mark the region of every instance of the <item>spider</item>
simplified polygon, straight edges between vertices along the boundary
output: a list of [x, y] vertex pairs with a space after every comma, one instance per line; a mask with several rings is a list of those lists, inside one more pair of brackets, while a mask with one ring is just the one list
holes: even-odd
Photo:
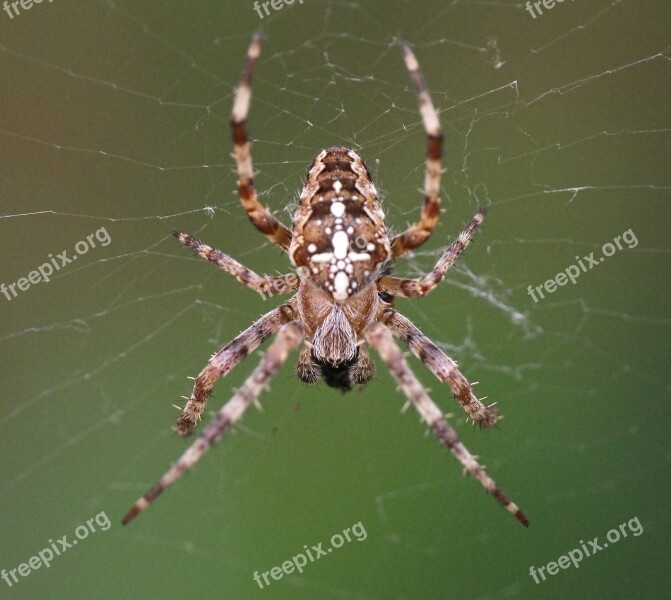
[[375, 371], [366, 344], [373, 347], [421, 418], [470, 474], [526, 527], [529, 520], [495, 483], [462, 442], [409, 367], [393, 337], [397, 336], [440, 381], [446, 383], [471, 420], [482, 428], [494, 425], [499, 417], [497, 409], [478, 400], [456, 363], [393, 306], [394, 297], [422, 297], [433, 291], [470, 242], [484, 218], [484, 210], [479, 210], [458, 237], [447, 247], [431, 272], [422, 279], [402, 279], [389, 275], [390, 263], [427, 241], [435, 226], [439, 215], [442, 144], [443, 139], [438, 114], [433, 105], [416, 57], [407, 45], [401, 44], [403, 58], [419, 100], [419, 108], [427, 139], [423, 204], [419, 221], [400, 234], [390, 238], [376, 188], [362, 159], [353, 150], [338, 146], [322, 150], [310, 165], [291, 230], [279, 222], [257, 198], [246, 122], [251, 100], [252, 75], [261, 49], [261, 32], [253, 34], [241, 80], [235, 91], [230, 123], [238, 178], [238, 194], [252, 224], [272, 242], [287, 253], [299, 276], [262, 277], [227, 255], [180, 231], [173, 232], [180, 242], [258, 293], [294, 294], [289, 300], [270, 311], [213, 355], [196, 379], [193, 391], [176, 423], [176, 431], [183, 436], [193, 432], [215, 383], [270, 337], [277, 335], [254, 371], [179, 459], [148, 492], [135, 503], [121, 521], [126, 525], [185, 473], [240, 419], [294, 350], [300, 348], [296, 376], [308, 385], [322, 378], [327, 385], [344, 392], [371, 381]]

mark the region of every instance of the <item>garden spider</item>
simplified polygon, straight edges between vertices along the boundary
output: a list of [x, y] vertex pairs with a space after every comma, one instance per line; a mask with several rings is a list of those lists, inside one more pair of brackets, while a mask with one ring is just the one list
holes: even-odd
[[440, 124], [415, 56], [407, 45], [400, 46], [405, 64], [419, 99], [420, 112], [427, 137], [424, 195], [420, 221], [390, 239], [377, 192], [362, 158], [346, 147], [333, 147], [320, 152], [309, 169], [291, 230], [284, 226], [257, 200], [246, 122], [251, 100], [251, 77], [261, 49], [261, 34], [257, 32], [252, 38], [240, 84], [235, 91], [231, 122], [238, 179], [238, 194], [252, 224], [288, 255], [299, 276], [261, 277], [232, 258], [186, 234], [173, 232], [181, 242], [258, 293], [296, 294], [266, 314], [214, 355], [196, 379], [193, 391], [177, 421], [176, 430], [183, 437], [195, 429], [216, 380], [225, 375], [269, 337], [277, 334], [255, 370], [179, 459], [147, 493], [136, 502], [121, 521], [126, 525], [169, 487], [241, 418], [293, 350], [301, 346], [296, 372], [299, 379], [308, 385], [323, 377], [327, 385], [343, 391], [368, 383], [375, 373], [365, 342], [374, 348], [422, 419], [471, 475], [525, 526], [529, 523], [525, 516], [478, 464], [412, 372], [392, 336], [399, 337], [441, 382], [447, 383], [471, 420], [480, 426], [489, 427], [499, 419], [495, 406], [483, 404], [453, 361], [405, 317], [393, 309], [393, 297], [422, 297], [434, 289], [470, 242], [485, 216], [480, 209], [454, 242], [447, 247], [432, 271], [422, 279], [399, 279], [388, 274], [390, 262], [427, 241], [435, 226], [439, 215], [442, 141]]

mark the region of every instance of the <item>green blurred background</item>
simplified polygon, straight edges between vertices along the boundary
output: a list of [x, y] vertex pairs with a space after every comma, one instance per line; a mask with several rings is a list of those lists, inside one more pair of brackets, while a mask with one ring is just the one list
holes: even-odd
[[[304, 0], [260, 20], [250, 2], [56, 2], [36, 5], [13, 19], [0, 11], [1, 115], [0, 281], [10, 284], [103, 226], [113, 240], [9, 302], [0, 295], [0, 445], [0, 568], [11, 570], [103, 510], [113, 523], [10, 587], [0, 580], [1, 598], [333, 598], [344, 599], [667, 598], [669, 587], [669, 297], [670, 7], [666, 0], [563, 2], [534, 20], [519, 2]], [[195, 234], [262, 273], [286, 272], [288, 260], [251, 228], [235, 195], [227, 117], [250, 35], [261, 24], [267, 38], [257, 70], [250, 124], [261, 199], [288, 224], [307, 167], [320, 148], [341, 143], [361, 151], [384, 197], [389, 223], [396, 232], [419, 215], [424, 143], [416, 102], [394, 39], [413, 43], [447, 134], [442, 219], [431, 241], [395, 271], [412, 277], [427, 271], [479, 205], [490, 211], [476, 242], [439, 290], [424, 300], [400, 300], [397, 307], [457, 360], [480, 394], [498, 402], [505, 419], [492, 431], [473, 431], [449, 393], [413, 358], [412, 364], [471, 449], [532, 520], [527, 531], [496, 504], [424, 430], [383, 369], [364, 391], [343, 396], [323, 386], [301, 387], [288, 364], [237, 429], [139, 519], [123, 529], [119, 518], [187, 447], [170, 429], [194, 377], [213, 352], [273, 306], [181, 247], [168, 233], [175, 227]], [[360, 521], [368, 534], [261, 591], [252, 577]], [[540, 284], [630, 228], [639, 241], [536, 304], [526, 288]], [[528, 573], [637, 516], [644, 529], [537, 585]], [[251, 371], [258, 357], [253, 355], [217, 386], [209, 408], [216, 410]]]

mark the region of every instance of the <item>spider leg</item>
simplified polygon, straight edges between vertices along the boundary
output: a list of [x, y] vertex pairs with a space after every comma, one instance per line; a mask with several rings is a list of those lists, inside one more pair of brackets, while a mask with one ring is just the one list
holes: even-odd
[[424, 193], [425, 197], [419, 222], [410, 226], [405, 232], [394, 237], [391, 243], [392, 254], [394, 258], [400, 257], [425, 242], [431, 234], [437, 222], [440, 208], [440, 199], [439, 195], [442, 170], [441, 162], [443, 137], [438, 114], [429, 95], [421, 70], [415, 56], [409, 47], [403, 43], [401, 48], [406, 66], [419, 99], [419, 106], [423, 124], [427, 137], [427, 149], [424, 186]]
[[253, 36], [247, 54], [246, 64], [239, 84], [235, 92], [230, 124], [234, 143], [234, 156], [238, 177], [238, 193], [243, 206], [252, 224], [272, 242], [284, 250], [288, 250], [292, 236], [291, 231], [277, 220], [272, 214], [258, 199], [253, 180], [253, 170], [250, 146], [246, 126], [246, 122], [251, 102], [251, 80], [256, 61], [260, 53], [262, 36], [260, 32], [256, 32]]
[[494, 405], [486, 405], [476, 397], [469, 382], [459, 370], [457, 364], [426, 336], [406, 317], [393, 310], [385, 311], [380, 321], [386, 324], [393, 334], [400, 338], [417, 358], [423, 362], [440, 381], [448, 384], [456, 398], [473, 422], [482, 427], [488, 427], [494, 425], [499, 417], [498, 411]]
[[449, 449], [466, 470], [477, 479], [488, 492], [497, 499], [499, 503], [517, 518], [525, 526], [529, 525], [528, 519], [487, 474], [483, 468], [463, 444], [440, 410], [428, 395], [407, 364], [400, 350], [393, 339], [390, 330], [383, 324], [379, 322], [373, 322], [366, 327], [365, 336], [368, 342], [376, 349], [409, 400], [413, 403], [421, 418], [438, 437], [442, 445]]
[[200, 419], [206, 403], [215, 383], [220, 377], [224, 376], [259, 346], [262, 342], [275, 333], [286, 323], [295, 319], [295, 312], [291, 305], [284, 304], [267, 313], [216, 353], [196, 378], [192, 393], [177, 421], [176, 430], [182, 437], [190, 433]]
[[422, 279], [402, 279], [390, 276], [382, 276], [377, 282], [378, 290], [395, 296], [410, 297], [422, 297], [431, 292], [443, 279], [446, 273], [453, 265], [469, 244], [484, 219], [485, 213], [484, 209], [480, 209], [466, 227], [459, 235], [457, 239], [446, 248], [433, 270]]
[[202, 257], [232, 275], [239, 281], [265, 298], [267, 296], [290, 293], [298, 289], [299, 283], [299, 277], [292, 273], [280, 276], [260, 276], [231, 257], [217, 249], [211, 247], [185, 233], [176, 230], [172, 233], [181, 243], [194, 250]]
[[191, 469], [207, 450], [227, 432], [242, 416], [250, 404], [256, 400], [273, 375], [277, 372], [286, 360], [290, 352], [299, 345], [303, 338], [303, 330], [301, 325], [295, 322], [291, 322], [284, 325], [280, 330], [275, 341], [269, 347], [258, 366], [231, 399], [222, 408], [197, 439], [182, 455], [179, 459], [147, 493], [137, 501], [124, 517], [122, 521], [124, 525], [128, 523], [147, 507], [162, 493], [183, 475], [185, 471]]

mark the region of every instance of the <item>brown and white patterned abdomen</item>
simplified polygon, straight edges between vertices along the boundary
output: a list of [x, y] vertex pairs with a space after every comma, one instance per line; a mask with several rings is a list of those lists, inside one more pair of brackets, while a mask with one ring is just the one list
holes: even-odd
[[343, 147], [333, 147], [321, 152], [310, 167], [294, 222], [293, 239], [290, 248], [290, 257], [295, 266], [309, 270], [311, 280], [325, 290], [338, 302], [343, 302], [376, 279], [391, 257], [390, 243], [378, 196], [367, 169], [361, 158], [353, 151]]

